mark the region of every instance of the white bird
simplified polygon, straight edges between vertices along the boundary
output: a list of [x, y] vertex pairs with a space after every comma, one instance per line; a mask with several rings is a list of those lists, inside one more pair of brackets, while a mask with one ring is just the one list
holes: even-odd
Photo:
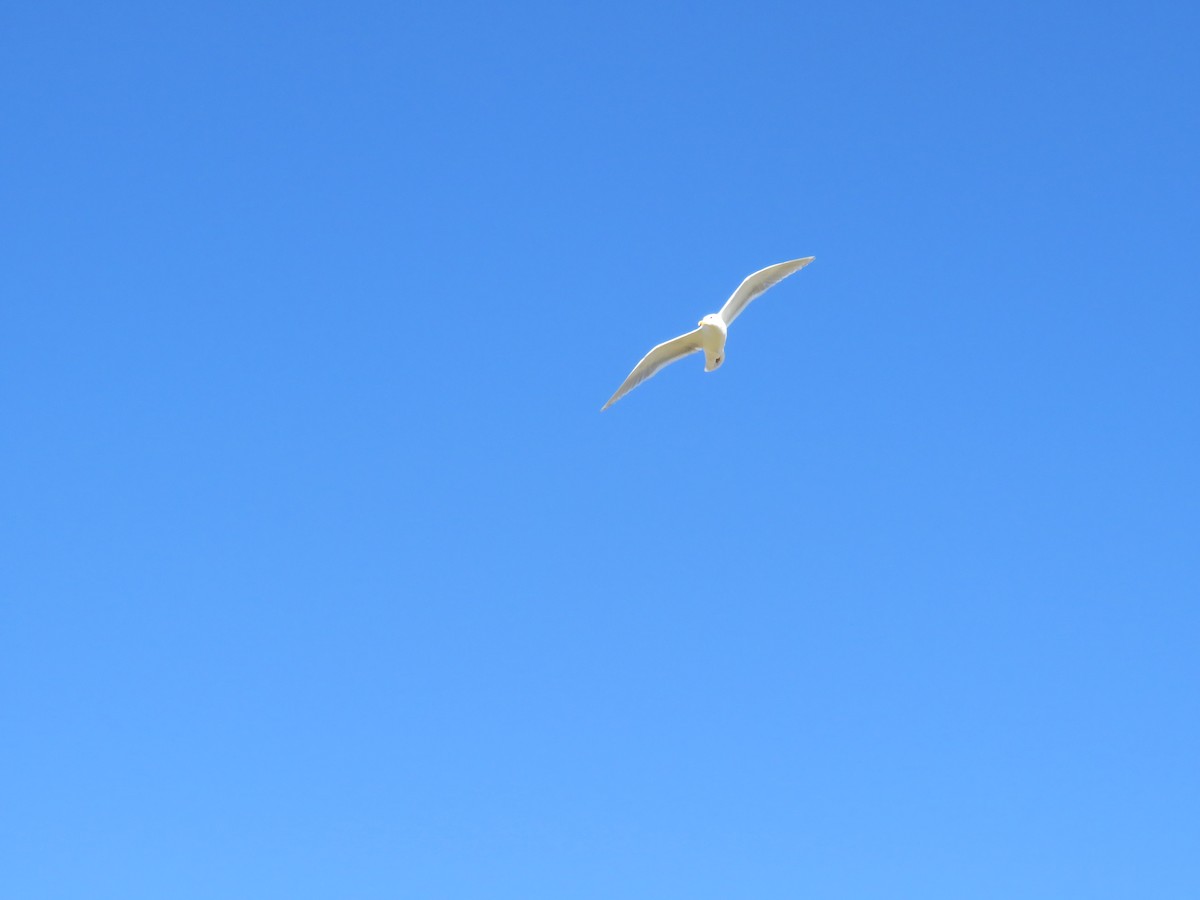
[[606, 409], [630, 391], [668, 365], [693, 353], [703, 350], [705, 355], [705, 372], [712, 372], [722, 364], [728, 327], [751, 301], [782, 280], [810, 263], [815, 257], [810, 256], [773, 265], [756, 272], [746, 278], [718, 312], [704, 316], [698, 323], [697, 329], [657, 345], [641, 360], [601, 410]]

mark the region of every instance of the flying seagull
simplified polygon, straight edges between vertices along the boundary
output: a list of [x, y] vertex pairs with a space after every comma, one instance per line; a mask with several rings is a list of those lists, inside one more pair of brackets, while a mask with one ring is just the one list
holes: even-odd
[[773, 265], [756, 272], [746, 278], [718, 312], [704, 316], [698, 323], [697, 329], [657, 345], [641, 360], [601, 410], [606, 409], [630, 391], [668, 365], [688, 355], [703, 350], [705, 357], [705, 372], [712, 372], [723, 363], [728, 327], [745, 309], [751, 301], [782, 280], [810, 263], [815, 257], [810, 256]]

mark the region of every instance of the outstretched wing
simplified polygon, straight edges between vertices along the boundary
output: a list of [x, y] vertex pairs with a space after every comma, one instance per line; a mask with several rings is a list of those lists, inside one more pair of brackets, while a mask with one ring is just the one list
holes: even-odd
[[634, 388], [671, 363], [702, 349], [700, 328], [693, 331], [667, 341], [656, 346], [640, 361], [614, 394], [601, 409], [602, 412]]
[[756, 272], [745, 279], [720, 310], [719, 314], [728, 326], [748, 305], [751, 301], [782, 280], [805, 266], [815, 258], [810, 256], [773, 265]]

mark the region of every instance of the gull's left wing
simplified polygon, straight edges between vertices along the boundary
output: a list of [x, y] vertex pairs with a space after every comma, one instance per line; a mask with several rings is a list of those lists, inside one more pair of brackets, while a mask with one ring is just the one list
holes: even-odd
[[660, 344], [653, 348], [637, 365], [610, 399], [606, 402], [601, 411], [605, 410], [627, 393], [668, 365], [684, 357], [702, 349], [701, 336], [701, 328]]

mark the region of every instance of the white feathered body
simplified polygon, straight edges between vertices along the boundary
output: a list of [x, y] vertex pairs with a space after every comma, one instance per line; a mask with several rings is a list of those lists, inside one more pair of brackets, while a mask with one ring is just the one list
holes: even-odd
[[727, 326], [723, 319], [717, 314], [710, 314], [702, 319], [699, 324], [701, 344], [705, 355], [705, 372], [711, 372], [718, 368], [724, 360], [724, 349], [727, 337]]

